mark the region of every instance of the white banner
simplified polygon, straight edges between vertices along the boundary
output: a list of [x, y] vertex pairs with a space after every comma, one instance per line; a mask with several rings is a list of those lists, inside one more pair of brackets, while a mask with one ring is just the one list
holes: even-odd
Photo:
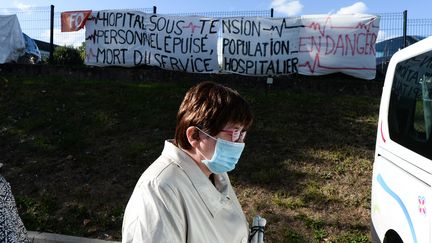
[[284, 75], [298, 72], [297, 67], [298, 61], [298, 45], [300, 22], [299, 18], [270, 19], [250, 17], [250, 18], [239, 17], [237, 18], [225, 18], [221, 20], [222, 30], [221, 50], [222, 56], [222, 71], [225, 72], [261, 76]]
[[111, 65], [122, 66], [151, 65], [165, 69], [197, 73], [219, 73], [219, 63], [222, 68], [221, 72], [260, 76], [288, 75], [295, 73], [306, 75], [321, 75], [339, 72], [365, 79], [373, 79], [375, 75], [375, 45], [379, 28], [379, 17], [372, 15], [313, 15], [291, 18], [270, 18], [242, 17], [215, 19], [202, 17], [158, 15], [134, 11], [101, 11], [92, 13], [92, 17], [86, 24], [86, 65], [107, 66]]
[[316, 15], [302, 16], [301, 21], [304, 28], [301, 28], [299, 40], [299, 63], [298, 68], [300, 74], [309, 75], [321, 75], [340, 72], [356, 77], [364, 79], [373, 79], [375, 76], [376, 61], [375, 54], [375, 43], [378, 35], [379, 25], [379, 17], [371, 15], [357, 14], [359, 15]]
[[86, 22], [86, 58], [85, 62], [87, 65], [104, 66], [114, 65], [121, 66], [151, 65], [160, 67], [164, 69], [198, 73], [211, 73], [220, 72], [217, 60], [217, 35], [219, 27], [219, 20], [215, 19], [198, 17], [184, 17], [148, 14], [136, 11], [100, 11], [92, 13], [92, 18]]

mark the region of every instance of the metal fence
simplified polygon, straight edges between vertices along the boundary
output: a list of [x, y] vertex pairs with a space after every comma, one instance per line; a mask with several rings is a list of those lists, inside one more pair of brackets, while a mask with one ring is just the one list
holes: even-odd
[[22, 31], [34, 39], [42, 40], [46, 42], [50, 42], [50, 22], [51, 18], [50, 11], [50, 6], [45, 7], [32, 7], [23, 9], [17, 8], [6, 8], [0, 9], [0, 15], [7, 15], [16, 14], [19, 20]]
[[[12, 8], [0, 9], [0, 15], [16, 14], [20, 22], [22, 31], [34, 39], [50, 43], [50, 24], [51, 6], [45, 7], [33, 7], [24, 9]], [[76, 32], [61, 32], [61, 12], [54, 12], [53, 33], [54, 44], [59, 45], [75, 46], [76, 47], [81, 45], [85, 40], [85, 30], [81, 30]], [[261, 11], [245, 11], [215, 12], [205, 12], [183, 13], [174, 13], [168, 15], [187, 16], [223, 17], [249, 16], [272, 17], [274, 11], [270, 10], [263, 10]], [[131, 10], [149, 13], [156, 13], [156, 7], [151, 8], [129, 9], [121, 9], [124, 10]]]
[[[55, 12], [54, 15], [54, 44], [59, 45], [64, 45], [69, 46], [71, 45], [76, 47], [82, 45], [83, 42], [85, 42], [85, 29], [81, 29], [80, 31], [74, 32], [61, 32], [61, 12]], [[139, 8], [137, 9], [121, 9], [124, 10], [135, 11], [139, 11], [147, 13], [151, 13], [153, 12], [153, 8]], [[98, 11], [100, 10], [96, 10], [94, 11]], [[46, 40], [41, 40], [44, 41]]]
[[429, 36], [431, 36], [432, 34], [432, 19], [427, 19], [423, 18], [421, 19], [407, 19], [407, 34], [410, 35]]
[[401, 13], [377, 13], [373, 14], [376, 15], [380, 16], [380, 28], [379, 30], [377, 42], [394, 37], [403, 35], [404, 16], [403, 12], [399, 12]]
[[[16, 14], [20, 22], [22, 31], [34, 39], [46, 42], [50, 42], [50, 34], [51, 6], [45, 7], [35, 7], [23, 9], [11, 8], [0, 9], [0, 14]], [[380, 31], [378, 37], [378, 42], [396, 36], [402, 36], [404, 33], [404, 23], [406, 26], [407, 35], [411, 35], [432, 36], [432, 19], [407, 19], [406, 23], [404, 21], [404, 12], [398, 13], [378, 13], [374, 14], [381, 17], [380, 26]], [[81, 30], [77, 32], [60, 32], [61, 25], [60, 12], [53, 11], [53, 42], [57, 45], [67, 45], [80, 46], [85, 40], [85, 31]], [[249, 16], [266, 17], [273, 17], [273, 10], [251, 11], [238, 11], [216, 12], [203, 12], [181, 13], [171, 13], [168, 15], [187, 16], [200, 16], [221, 18], [224, 17]], [[140, 11], [150, 13], [156, 13], [156, 7], [153, 8], [127, 9], [130, 10]]]
[[410, 19], [407, 12], [407, 16], [404, 16], [404, 12], [398, 13], [381, 13], [375, 14], [381, 17], [380, 25], [380, 29], [378, 37], [377, 42], [391, 38], [404, 35], [404, 25], [406, 29], [406, 35], [419, 36], [425, 37], [432, 36], [432, 19], [428, 19], [424, 18], [420, 19]]
[[221, 11], [209, 12], [201, 12], [181, 13], [172, 13], [166, 15], [185, 16], [200, 16], [217, 18], [232, 17], [246, 16], [251, 17], [273, 17], [273, 10], [271, 9], [269, 10], [248, 11], [237, 11], [225, 12]]
[[[16, 14], [19, 20], [22, 31], [34, 39], [50, 43], [51, 6], [46, 7], [32, 7], [23, 9], [17, 8], [10, 8], [0, 9], [0, 15], [5, 15]], [[54, 44], [59, 45], [75, 46], [76, 47], [82, 44], [85, 40], [85, 30], [81, 30], [76, 32], [61, 32], [61, 12], [53, 12], [53, 34]], [[138, 9], [121, 9], [124, 10], [128, 10], [139, 11], [148, 13], [152, 13], [154, 9], [152, 8], [140, 8]]]

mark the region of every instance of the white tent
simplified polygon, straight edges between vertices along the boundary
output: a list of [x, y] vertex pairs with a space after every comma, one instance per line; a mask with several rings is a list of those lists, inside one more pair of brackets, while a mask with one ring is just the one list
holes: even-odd
[[25, 42], [23, 37], [22, 32], [18, 19], [16, 15], [0, 15], [0, 63], [16, 62], [20, 56], [24, 54], [25, 48]]

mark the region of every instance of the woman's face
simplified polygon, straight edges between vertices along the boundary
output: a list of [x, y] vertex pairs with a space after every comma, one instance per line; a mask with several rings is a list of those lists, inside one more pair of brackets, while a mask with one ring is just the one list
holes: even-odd
[[235, 124], [227, 124], [219, 133], [214, 136], [211, 137], [202, 132], [199, 132], [202, 143], [200, 150], [202, 154], [202, 155], [206, 157], [201, 159], [205, 159], [210, 160], [212, 157], [215, 149], [216, 141], [215, 139], [219, 138], [227, 141], [234, 142], [244, 143], [245, 136], [247, 131], [243, 131], [244, 126], [243, 125]]

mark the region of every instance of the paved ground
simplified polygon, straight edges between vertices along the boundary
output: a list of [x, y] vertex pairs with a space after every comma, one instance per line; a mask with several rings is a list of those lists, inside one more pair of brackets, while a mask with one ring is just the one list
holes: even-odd
[[31, 242], [36, 243], [120, 243], [117, 241], [108, 241], [96, 239], [87, 238], [71, 236], [56, 234], [40, 232], [30, 231], [28, 233], [28, 238], [29, 238]]

